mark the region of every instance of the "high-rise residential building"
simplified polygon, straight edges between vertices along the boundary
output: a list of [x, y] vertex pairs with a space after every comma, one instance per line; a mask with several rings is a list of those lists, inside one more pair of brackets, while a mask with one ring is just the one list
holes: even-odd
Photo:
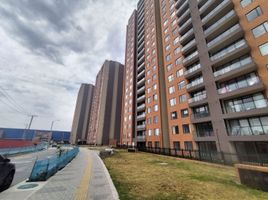
[[[138, 146], [146, 146], [169, 147], [168, 122], [166, 104], [165, 81], [164, 70], [161, 66], [163, 65], [162, 46], [162, 42], [157, 38], [161, 38], [161, 27], [159, 23], [157, 24], [160, 20], [160, 15], [159, 2], [142, 0], [138, 2], [137, 10], [132, 14], [127, 27], [126, 62], [126, 68], [124, 88], [124, 101], [123, 105], [124, 109], [124, 117], [122, 125], [122, 144], [128, 144], [124, 139], [124, 136], [129, 136], [130, 131], [132, 131], [132, 136], [131, 141]], [[127, 92], [131, 89], [131, 94], [135, 96], [128, 100], [126, 100], [130, 94]], [[130, 73], [126, 73], [128, 69]], [[130, 85], [134, 80], [134, 84]], [[132, 106], [132, 110], [128, 108]], [[131, 129], [126, 129], [131, 126]]]
[[73, 144], [82, 144], [86, 143], [87, 139], [88, 127], [88, 123], [90, 116], [92, 100], [93, 96], [94, 86], [90, 84], [82, 84], [80, 87], [78, 94], [73, 120], [70, 142]]
[[120, 130], [121, 120], [122, 96], [123, 76], [124, 66], [118, 62], [106, 60], [103, 65], [96, 77], [96, 82], [94, 91], [93, 98], [91, 113], [89, 123], [88, 138], [87, 143], [97, 145], [115, 145], [120, 142]]
[[[135, 119], [135, 133], [132, 139], [135, 143], [155, 147], [166, 147], [188, 149], [198, 149], [202, 151], [220, 151], [228, 153], [268, 153], [268, 106], [267, 101], [268, 79], [268, 1], [263, 0], [139, 0], [137, 7], [137, 13], [134, 32], [135, 42], [131, 48], [136, 48], [136, 64], [131, 64], [133, 74], [136, 69], [136, 76], [128, 77], [135, 79], [133, 88], [136, 83], [136, 109], [132, 112]], [[127, 49], [132, 39], [128, 38], [131, 34], [128, 26], [127, 39]], [[126, 65], [131, 55], [126, 49]], [[125, 129], [123, 129], [122, 135], [126, 134]], [[125, 78], [125, 84], [129, 80]], [[124, 120], [122, 126], [126, 125]]]

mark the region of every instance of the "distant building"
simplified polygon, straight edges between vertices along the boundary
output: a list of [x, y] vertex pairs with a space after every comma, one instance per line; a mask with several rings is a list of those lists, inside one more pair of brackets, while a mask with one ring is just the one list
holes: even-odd
[[87, 139], [88, 128], [88, 124], [90, 116], [92, 100], [93, 96], [94, 86], [90, 84], [82, 84], [78, 93], [78, 94], [75, 111], [73, 121], [71, 133], [71, 137], [70, 139], [72, 144], [77, 144], [77, 143], [81, 144], [86, 143]]
[[123, 65], [117, 62], [113, 61], [105, 61], [102, 67], [97, 76], [92, 105], [91, 113], [89, 123], [89, 127], [87, 143], [91, 144], [100, 145], [114, 145], [119, 142], [120, 136], [121, 111], [122, 97], [123, 73]]

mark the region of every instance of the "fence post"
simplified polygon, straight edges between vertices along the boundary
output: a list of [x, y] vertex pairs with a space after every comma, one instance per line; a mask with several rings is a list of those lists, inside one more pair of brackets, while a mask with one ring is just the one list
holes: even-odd
[[191, 150], [189, 150], [190, 158], [192, 158]]
[[184, 159], [184, 150], [182, 148], [181, 152], [182, 150], [182, 156]]

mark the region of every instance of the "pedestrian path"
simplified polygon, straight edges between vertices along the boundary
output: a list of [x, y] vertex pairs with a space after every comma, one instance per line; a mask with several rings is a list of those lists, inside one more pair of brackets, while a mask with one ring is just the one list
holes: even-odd
[[0, 199], [3, 200], [48, 200], [46, 199], [53, 200], [114, 200], [119, 199], [118, 194], [115, 188], [108, 172], [105, 166], [102, 161], [99, 157], [96, 151], [91, 151], [85, 148], [80, 148], [80, 151], [76, 158], [63, 169], [59, 171], [52, 177], [48, 181], [44, 182], [37, 182], [38, 186], [32, 189], [16, 189], [21, 185], [28, 184], [30, 183], [22, 183], [13, 187], [6, 191], [0, 194]]

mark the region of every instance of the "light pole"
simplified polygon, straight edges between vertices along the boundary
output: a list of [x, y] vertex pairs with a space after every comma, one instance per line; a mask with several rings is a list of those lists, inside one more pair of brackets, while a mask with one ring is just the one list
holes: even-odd
[[53, 120], [51, 123], [51, 129], [50, 130], [52, 131], [54, 123], [54, 122], [61, 121], [59, 120]]

